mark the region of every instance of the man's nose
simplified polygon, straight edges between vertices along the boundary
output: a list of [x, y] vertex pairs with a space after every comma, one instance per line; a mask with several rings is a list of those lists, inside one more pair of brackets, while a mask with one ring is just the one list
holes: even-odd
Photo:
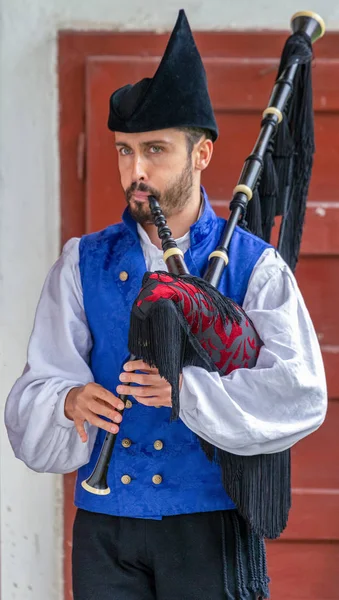
[[141, 156], [136, 156], [134, 160], [133, 167], [132, 180], [135, 181], [145, 181], [148, 179], [147, 174], [145, 162], [142, 158]]

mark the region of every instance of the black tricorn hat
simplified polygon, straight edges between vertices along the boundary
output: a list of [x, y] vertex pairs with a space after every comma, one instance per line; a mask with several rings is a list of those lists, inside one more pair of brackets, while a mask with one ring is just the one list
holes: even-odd
[[133, 85], [129, 84], [115, 91], [110, 98], [110, 109], [108, 121], [108, 128], [112, 131], [135, 133], [180, 127], [196, 127], [210, 130], [214, 142], [217, 138], [218, 130], [209, 95], [205, 69], [196, 45], [184, 10], [180, 10], [177, 21], [160, 64], [153, 78], [145, 78]]

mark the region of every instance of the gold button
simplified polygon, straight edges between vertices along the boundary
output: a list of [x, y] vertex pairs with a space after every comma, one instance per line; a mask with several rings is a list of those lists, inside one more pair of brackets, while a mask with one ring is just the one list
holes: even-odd
[[129, 448], [132, 444], [131, 440], [127, 438], [124, 438], [121, 443], [124, 448]]
[[131, 477], [128, 475], [123, 475], [121, 478], [121, 482], [124, 484], [130, 484], [131, 482]]
[[119, 275], [119, 279], [122, 281], [126, 281], [128, 278], [128, 273], [125, 271], [121, 271]]
[[154, 443], [154, 448], [157, 450], [162, 450], [163, 448], [163, 442], [160, 440], [156, 440]]
[[152, 477], [152, 482], [157, 485], [161, 483], [162, 483], [162, 479], [161, 475], [157, 474]]
[[131, 401], [128, 399], [125, 403], [125, 408], [130, 409], [132, 406], [133, 405]]

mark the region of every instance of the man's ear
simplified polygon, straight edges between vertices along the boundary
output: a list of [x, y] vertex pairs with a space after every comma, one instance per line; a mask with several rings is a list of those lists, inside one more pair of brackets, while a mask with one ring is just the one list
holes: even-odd
[[202, 171], [206, 169], [211, 159], [213, 152], [213, 142], [209, 139], [204, 138], [199, 141], [196, 147], [193, 151], [194, 161], [193, 166], [198, 170]]

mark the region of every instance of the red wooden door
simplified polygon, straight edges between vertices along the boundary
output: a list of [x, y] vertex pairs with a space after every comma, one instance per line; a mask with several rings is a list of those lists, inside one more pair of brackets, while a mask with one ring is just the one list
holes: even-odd
[[[321, 343], [326, 369], [330, 402], [327, 419], [320, 430], [293, 448], [293, 505], [288, 527], [280, 540], [268, 544], [269, 573], [272, 579], [271, 596], [273, 600], [333, 600], [339, 597], [339, 446], [336, 442], [336, 430], [339, 424], [339, 384], [335, 373], [339, 355], [339, 323], [335, 308], [339, 298], [339, 238], [337, 234], [339, 222], [338, 170], [339, 164], [339, 57], [334, 35], [316, 46], [317, 58], [313, 72], [314, 76], [317, 151], [309, 199], [301, 257], [296, 275]], [[207, 71], [211, 96], [220, 129], [220, 135], [210, 167], [204, 174], [204, 183], [217, 213], [227, 217], [231, 195], [245, 158], [250, 153], [259, 130], [260, 116], [268, 101], [285, 36], [270, 34], [199, 34], [197, 38]], [[120, 220], [125, 203], [120, 187], [113, 133], [107, 130], [108, 99], [112, 91], [125, 84], [153, 74], [159, 61], [159, 49], [165, 45], [163, 36], [130, 35], [120, 37], [112, 52], [106, 52], [96, 43], [96, 52], [90, 51], [85, 59], [85, 128], [86, 152], [85, 177], [81, 192], [85, 193], [86, 206], [82, 229], [89, 231], [97, 230]], [[69, 143], [63, 136], [62, 147]]]

